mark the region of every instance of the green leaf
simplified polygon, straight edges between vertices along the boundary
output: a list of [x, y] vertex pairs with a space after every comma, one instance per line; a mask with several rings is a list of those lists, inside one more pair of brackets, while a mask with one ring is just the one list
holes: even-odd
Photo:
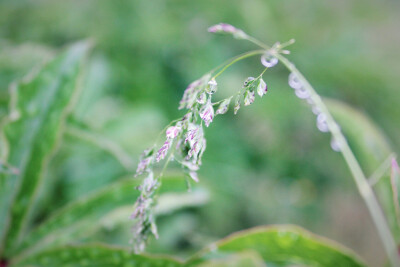
[[188, 263], [189, 266], [195, 266], [206, 260], [215, 259], [222, 259], [236, 253], [246, 251], [253, 251], [258, 253], [267, 264], [276, 264], [273, 266], [287, 266], [292, 264], [299, 265], [328, 267], [345, 266], [349, 267], [356, 266], [365, 266], [354, 253], [343, 247], [330, 241], [314, 235], [298, 227], [292, 226], [274, 226], [270, 227], [259, 227], [237, 233], [213, 244], [193, 257]]
[[10, 115], [4, 125], [4, 136], [8, 143], [8, 156], [5, 160], [11, 165], [16, 167], [19, 171], [18, 175], [7, 175], [1, 174], [0, 180], [1, 184], [0, 191], [0, 235], [4, 241], [6, 252], [22, 241], [24, 233], [32, 216], [34, 206], [43, 176], [43, 171], [52, 154], [61, 133], [60, 129], [64, 121], [77, 88], [78, 77], [89, 46], [87, 42], [82, 42], [74, 45], [50, 62], [35, 74], [12, 87], [14, 91]]
[[153, 267], [166, 267], [185, 266], [178, 260], [170, 257], [162, 256], [136, 255], [129, 251], [121, 248], [108, 246], [99, 244], [87, 244], [89, 245], [67, 246], [47, 250], [15, 263], [12, 262], [11, 267], [26, 266], [31, 266], [52, 267], [56, 266], [60, 267], [67, 266], [94, 266], [121, 267], [119, 266], [128, 267], [144, 266]]
[[196, 266], [197, 267], [244, 267], [242, 266], [249, 267], [266, 267], [266, 265], [262, 257], [257, 253], [253, 251], [243, 251], [245, 252], [241, 252], [230, 255], [223, 258], [211, 259], [207, 261], [201, 263]]
[[[377, 169], [382, 169], [381, 166], [385, 167], [378, 177], [378, 181], [374, 186], [374, 190], [377, 195], [384, 210], [391, 229], [397, 241], [400, 241], [400, 230], [397, 219], [392, 186], [390, 180], [390, 159], [387, 158], [391, 156], [393, 151], [385, 135], [376, 124], [363, 113], [355, 109], [344, 103], [334, 100], [326, 99], [324, 100], [333, 116], [337, 121], [346, 137], [350, 146], [367, 175], [373, 175]], [[388, 166], [384, 166], [386, 161]]]
[[[95, 231], [105, 223], [114, 223], [116, 219], [109, 216], [116, 216], [120, 219], [122, 213], [113, 214], [126, 205], [133, 205], [139, 195], [139, 191], [133, 189], [139, 185], [140, 180], [136, 179], [130, 179], [117, 182], [100, 191], [91, 194], [68, 205], [57, 212], [25, 237], [21, 245], [13, 252], [14, 254], [22, 252], [22, 254], [27, 255], [50, 246], [62, 245], [89, 235]], [[185, 192], [185, 182], [184, 177], [171, 176], [163, 177], [162, 185], [160, 189], [160, 200], [161, 202], [163, 195], [169, 196], [164, 192]], [[125, 223], [129, 223], [129, 215], [133, 211], [131, 206], [130, 210], [124, 209], [124, 213]], [[198, 203], [189, 202], [186, 206], [193, 206], [198, 205]], [[176, 205], [169, 210], [177, 207]], [[187, 192], [182, 195], [186, 196]]]

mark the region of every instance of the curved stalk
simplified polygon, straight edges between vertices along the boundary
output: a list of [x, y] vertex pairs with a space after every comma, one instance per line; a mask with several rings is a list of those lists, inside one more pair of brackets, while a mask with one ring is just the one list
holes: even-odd
[[[270, 51], [291, 73], [294, 73], [304, 87], [310, 94], [310, 98], [316, 106], [320, 109], [322, 113], [326, 115], [326, 121], [330, 132], [340, 148], [340, 150], [351, 172], [359, 192], [363, 199], [369, 211], [385, 249], [390, 262], [392, 266], [400, 266], [400, 261], [395, 240], [394, 239], [386, 220], [383, 212], [379, 205], [378, 201], [360, 165], [336, 122], [321, 98], [310, 84], [297, 68], [285, 57], [280, 54], [276, 51]], [[250, 36], [246, 39], [267, 50], [270, 50], [271, 48], [254, 38]]]
[[303, 85], [310, 93], [312, 100], [315, 104], [326, 116], [326, 121], [329, 129], [334, 139], [338, 143], [341, 152], [352, 174], [357, 186], [359, 192], [366, 204], [377, 229], [387, 254], [392, 266], [400, 266], [400, 261], [398, 256], [396, 244], [385, 218], [383, 212], [378, 203], [378, 201], [373, 191], [354, 154], [350, 148], [343, 134], [324, 103], [320, 97], [304, 77], [291, 62], [284, 57], [277, 54], [277, 57], [287, 68], [289, 70], [296, 75]]

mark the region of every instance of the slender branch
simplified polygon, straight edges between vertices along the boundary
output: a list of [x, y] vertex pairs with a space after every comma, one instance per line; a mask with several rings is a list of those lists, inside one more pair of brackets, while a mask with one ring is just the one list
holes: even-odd
[[378, 203], [378, 201], [370, 185], [357, 160], [340, 129], [320, 97], [304, 77], [291, 62], [281, 55], [276, 54], [277, 57], [287, 68], [289, 70], [296, 75], [306, 89], [310, 92], [312, 100], [315, 104], [326, 116], [326, 121], [329, 129], [334, 139], [338, 143], [341, 152], [352, 174], [357, 186], [359, 192], [366, 204], [380, 236], [392, 266], [400, 266], [400, 260], [398, 256], [396, 244], [383, 213]]
[[[359, 192], [366, 204], [377, 229], [389, 259], [392, 266], [400, 266], [400, 261], [395, 240], [394, 239], [386, 220], [382, 210], [379, 205], [378, 201], [372, 189], [355, 156], [349, 146], [337, 123], [336, 122], [321, 98], [306, 79], [295, 66], [295, 65], [276, 51], [271, 51], [276, 58], [292, 73], [294, 73], [304, 87], [310, 94], [310, 98], [326, 117], [328, 128], [334, 139], [338, 144], [341, 152], [352, 174], [357, 186]], [[267, 50], [271, 48], [254, 38], [249, 36], [247, 40]]]
[[223, 67], [218, 73], [213, 76], [214, 79], [218, 77], [220, 75], [228, 68], [232, 65], [239, 61], [253, 56], [258, 55], [265, 53], [265, 51], [263, 50], [254, 50], [242, 54], [238, 56], [233, 58], [222, 64], [213, 70], [212, 69], [211, 73], [217, 70], [223, 66]]

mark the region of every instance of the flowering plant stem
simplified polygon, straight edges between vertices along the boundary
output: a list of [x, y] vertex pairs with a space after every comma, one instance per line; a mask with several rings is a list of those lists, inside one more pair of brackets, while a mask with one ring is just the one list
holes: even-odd
[[364, 201], [370, 213], [389, 259], [392, 266], [400, 266], [400, 261], [395, 241], [387, 223], [383, 212], [378, 203], [378, 201], [360, 165], [336, 122], [321, 98], [310, 84], [293, 63], [279, 53], [275, 52], [268, 46], [254, 38], [249, 36], [247, 40], [273, 53], [273, 54], [290, 72], [295, 74], [304, 87], [310, 94], [310, 98], [326, 117], [327, 125], [334, 139], [337, 143], [344, 158], [351, 172], [357, 186], [358, 190]]

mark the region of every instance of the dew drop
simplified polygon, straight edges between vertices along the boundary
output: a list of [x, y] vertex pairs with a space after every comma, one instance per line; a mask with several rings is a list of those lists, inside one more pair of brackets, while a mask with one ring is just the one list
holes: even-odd
[[339, 152], [341, 151], [340, 144], [335, 140], [336, 139], [332, 137], [330, 145], [331, 145], [332, 150], [334, 150], [335, 152]]
[[274, 67], [278, 62], [278, 59], [269, 53], [265, 53], [261, 58], [261, 64], [268, 68]]
[[298, 88], [300, 89], [295, 89], [295, 92], [296, 96], [300, 98], [301, 99], [308, 99], [310, 96], [310, 94], [308, 90], [302, 87]]
[[300, 89], [302, 86], [302, 84], [298, 78], [294, 73], [290, 73], [288, 82], [290, 87], [294, 89]]
[[322, 113], [320, 113], [317, 117], [317, 128], [322, 132], [328, 132], [329, 130], [326, 120], [326, 115]]
[[312, 111], [315, 115], [319, 115], [321, 112], [320, 108], [314, 105], [312, 107]]

